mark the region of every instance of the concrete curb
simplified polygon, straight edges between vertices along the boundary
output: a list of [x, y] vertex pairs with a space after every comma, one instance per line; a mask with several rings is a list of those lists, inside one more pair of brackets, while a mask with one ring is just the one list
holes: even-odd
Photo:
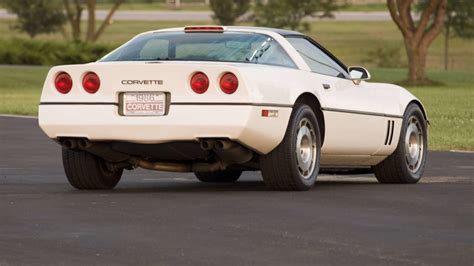
[[0, 117], [18, 118], [29, 119], [36, 119], [39, 117], [35, 116], [20, 115], [4, 114], [0, 114]]

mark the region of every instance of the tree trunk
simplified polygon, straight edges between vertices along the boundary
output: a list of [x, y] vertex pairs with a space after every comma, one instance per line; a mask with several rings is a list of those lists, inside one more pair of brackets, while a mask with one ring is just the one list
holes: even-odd
[[448, 26], [449, 27], [445, 27], [444, 42], [444, 69], [447, 71], [449, 67], [449, 43], [450, 27]]
[[74, 23], [72, 26], [72, 36], [73, 40], [77, 42], [80, 41], [81, 41], [81, 34], [80, 25], [78, 23]]
[[421, 84], [427, 81], [426, 75], [425, 73], [426, 67], [427, 47], [419, 47], [415, 44], [407, 45], [406, 49], [409, 63], [408, 68], [409, 66], [408, 76], [409, 82], [415, 84]]
[[82, 8], [78, 0], [75, 0], [73, 4], [74, 4], [74, 12], [70, 5], [69, 0], [63, 0], [64, 5], [66, 12], [67, 17], [69, 22], [71, 26], [71, 35], [73, 40], [76, 41], [80, 41], [81, 39], [81, 31], [80, 24], [82, 12]]
[[409, 62], [409, 70], [408, 83], [417, 84], [425, 84], [429, 82], [425, 73], [428, 48], [433, 41], [441, 32], [443, 28], [447, 4], [447, 0], [427, 0], [427, 5], [423, 10], [417, 24], [412, 16], [411, 8], [416, 0], [387, 0], [387, 5], [392, 19], [400, 30], [403, 36]]
[[109, 11], [109, 12], [99, 28], [93, 35], [93, 37], [91, 40], [91, 42], [95, 42], [101, 36], [105, 29], [108, 25], [112, 24], [112, 18], [114, 14], [118, 9], [123, 2], [123, 0], [116, 0], [114, 5]]
[[95, 11], [96, 7], [96, 0], [88, 0], [87, 2], [88, 18], [88, 22], [86, 40], [88, 42], [93, 42], [95, 33], [96, 25]]

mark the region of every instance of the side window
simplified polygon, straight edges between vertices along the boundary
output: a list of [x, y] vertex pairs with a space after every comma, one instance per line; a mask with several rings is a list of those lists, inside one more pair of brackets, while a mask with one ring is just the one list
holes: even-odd
[[258, 61], [259, 63], [263, 64], [281, 66], [296, 68], [296, 66], [285, 51], [284, 52], [283, 48], [275, 41], [274, 40], [266, 52], [262, 54]]
[[245, 58], [245, 61], [252, 63], [268, 65], [273, 65], [293, 68], [297, 68], [293, 61], [279, 43], [270, 37], [266, 37], [255, 42], [251, 42], [249, 48], [248, 52]]
[[294, 37], [287, 38], [287, 39], [303, 58], [313, 72], [317, 73], [336, 77], [345, 78], [346, 76], [346, 71], [328, 55], [312, 43], [304, 38]]

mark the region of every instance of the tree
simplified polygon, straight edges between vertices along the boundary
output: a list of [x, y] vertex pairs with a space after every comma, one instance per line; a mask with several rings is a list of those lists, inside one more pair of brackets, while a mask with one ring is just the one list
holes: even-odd
[[420, 19], [416, 24], [412, 16], [412, 5], [415, 0], [387, 0], [388, 9], [393, 20], [403, 35], [405, 48], [408, 58], [409, 70], [407, 83], [416, 84], [422, 84], [431, 82], [426, 78], [426, 60], [429, 47], [433, 41], [441, 32], [443, 27], [447, 4], [447, 0], [428, 0], [426, 7], [422, 10]]
[[[85, 0], [86, 4], [85, 7], [87, 11], [88, 15], [87, 22], [87, 30], [83, 40], [86, 42], [95, 42], [102, 34], [107, 26], [111, 24], [113, 15], [124, 1], [125, 0], [114, 0], [113, 5], [109, 11], [105, 19], [97, 30], [96, 23], [96, 0]], [[63, 0], [64, 8], [65, 9], [68, 21], [71, 26], [73, 40], [78, 41], [82, 41], [81, 26], [81, 21], [82, 13], [84, 9], [84, 1], [76, 0]]]
[[[453, 37], [457, 37], [469, 39], [474, 38], [474, 6], [471, 0], [449, 0], [448, 3], [445, 22], [444, 25], [444, 66], [445, 70], [448, 70], [449, 62], [449, 39]], [[450, 31], [453, 30], [453, 33]]]
[[65, 18], [62, 11], [61, 3], [57, 0], [17, 0], [13, 1], [2, 1], [5, 8], [9, 11], [17, 15], [18, 19], [14, 26], [14, 28], [27, 33], [32, 38], [41, 33], [51, 33], [60, 30], [65, 21]]
[[337, 6], [335, 5], [333, 0], [268, 0], [263, 3], [262, 0], [257, 0], [255, 5], [254, 18], [256, 25], [279, 28], [284, 28], [288, 27], [294, 30], [299, 28], [302, 25], [305, 29], [309, 29], [309, 24], [303, 24], [301, 23], [303, 19], [308, 16], [317, 17], [332, 17], [332, 11], [336, 10]]
[[[466, 38], [467, 39], [474, 38], [474, 6], [471, 0], [449, 0], [447, 7], [443, 33], [444, 41], [444, 66], [445, 70], [448, 70], [449, 62], [449, 40], [454, 37]], [[429, 2], [426, 0], [424, 0], [419, 2], [418, 10], [423, 10]]]
[[[447, 5], [446, 12], [446, 17], [445, 17], [443, 34], [444, 40], [444, 69], [448, 71], [449, 61], [449, 40], [452, 38], [457, 37], [469, 39], [474, 37], [474, 7], [470, 0], [450, 0]], [[423, 10], [429, 4], [428, 0], [421, 0], [418, 4], [417, 11]]]
[[222, 25], [234, 25], [236, 20], [243, 15], [249, 10], [250, 6], [250, 0], [210, 0], [210, 6], [214, 13], [213, 19], [217, 21]]

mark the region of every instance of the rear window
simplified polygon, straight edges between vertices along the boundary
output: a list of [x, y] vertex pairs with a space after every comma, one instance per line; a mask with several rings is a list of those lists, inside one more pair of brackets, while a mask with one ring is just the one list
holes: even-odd
[[195, 33], [173, 32], [165, 32], [161, 33], [152, 33], [143, 35], [136, 38], [122, 46], [117, 50], [100, 60], [101, 62], [116, 61], [158, 61], [162, 60], [177, 61], [209, 61], [250, 63], [272, 65], [296, 68], [294, 63], [277, 41], [266, 35], [251, 33], [228, 32], [220, 33]]

